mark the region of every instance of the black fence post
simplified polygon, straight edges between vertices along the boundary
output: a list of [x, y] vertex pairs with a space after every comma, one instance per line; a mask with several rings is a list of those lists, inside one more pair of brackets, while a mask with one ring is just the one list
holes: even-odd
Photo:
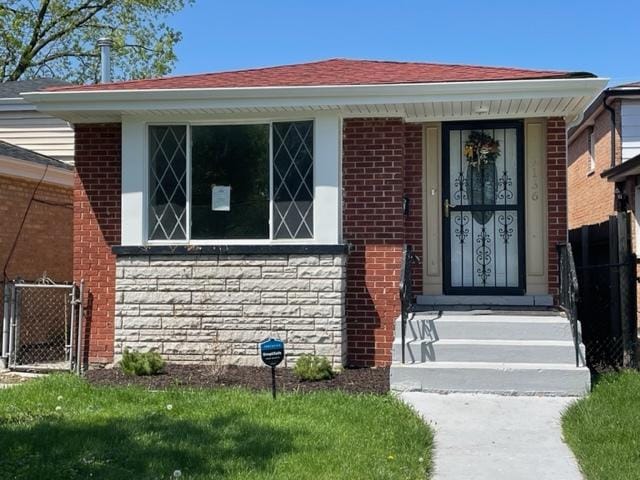
[[619, 299], [620, 285], [620, 268], [616, 266], [620, 263], [619, 253], [618, 230], [618, 216], [610, 215], [608, 224], [609, 230], [609, 264], [613, 266], [609, 271], [610, 281], [610, 311], [611, 332], [614, 337], [621, 338], [621, 326], [620, 319], [621, 312]]
[[635, 325], [636, 321], [635, 306], [636, 302], [635, 293], [635, 264], [631, 250], [630, 220], [628, 212], [617, 212], [617, 220], [618, 242], [617, 241], [619, 265], [618, 271], [619, 277], [618, 285], [619, 289], [617, 299], [619, 303], [620, 319], [620, 326], [623, 348], [623, 354], [622, 365], [626, 368], [630, 368], [635, 367], [635, 338], [637, 335]]

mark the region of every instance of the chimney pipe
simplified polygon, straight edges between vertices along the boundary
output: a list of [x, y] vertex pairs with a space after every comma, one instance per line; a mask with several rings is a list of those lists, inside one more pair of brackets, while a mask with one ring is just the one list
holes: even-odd
[[102, 37], [97, 40], [97, 46], [99, 46], [101, 50], [100, 54], [101, 60], [101, 83], [109, 83], [111, 80], [110, 50], [113, 43], [111, 39], [107, 37]]

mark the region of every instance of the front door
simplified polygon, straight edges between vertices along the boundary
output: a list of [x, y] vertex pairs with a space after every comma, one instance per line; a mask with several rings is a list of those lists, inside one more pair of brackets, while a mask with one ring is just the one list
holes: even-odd
[[474, 123], [452, 123], [443, 125], [443, 186], [444, 294], [514, 295], [523, 294], [525, 290], [524, 253], [524, 209], [523, 130], [521, 122], [478, 122]]

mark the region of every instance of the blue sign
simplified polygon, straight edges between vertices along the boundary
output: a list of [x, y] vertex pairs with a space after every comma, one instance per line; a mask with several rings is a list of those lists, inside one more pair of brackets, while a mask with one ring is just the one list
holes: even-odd
[[264, 363], [269, 366], [274, 367], [281, 363], [284, 358], [284, 343], [283, 341], [271, 338], [261, 342], [260, 347], [261, 357]]

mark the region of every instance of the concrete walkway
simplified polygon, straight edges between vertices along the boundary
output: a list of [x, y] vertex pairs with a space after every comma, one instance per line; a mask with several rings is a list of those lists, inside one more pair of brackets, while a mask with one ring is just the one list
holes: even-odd
[[415, 392], [402, 393], [401, 398], [416, 409], [434, 428], [436, 445], [434, 480], [582, 480], [576, 461], [569, 448], [562, 440], [560, 418], [563, 411], [575, 399], [564, 397], [542, 397], [506, 396], [479, 394], [452, 394], [444, 395]]

